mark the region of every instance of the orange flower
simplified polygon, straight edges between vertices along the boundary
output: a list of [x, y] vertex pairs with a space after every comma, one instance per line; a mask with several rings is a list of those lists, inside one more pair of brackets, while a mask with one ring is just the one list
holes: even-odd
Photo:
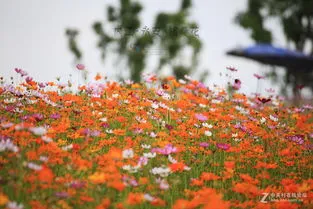
[[101, 79], [103, 77], [99, 74], [101, 73], [97, 73], [94, 79], [97, 81]]
[[181, 162], [177, 162], [179, 163], [174, 163], [169, 165], [169, 166], [171, 170], [171, 171], [176, 172], [180, 172], [184, 171], [185, 164]]
[[106, 182], [108, 178], [106, 174], [105, 173], [101, 173], [97, 172], [92, 175], [87, 178], [93, 183], [96, 184], [100, 184]]
[[221, 197], [221, 195], [214, 193], [209, 196], [209, 202], [202, 208], [205, 209], [229, 209], [230, 207], [230, 203], [226, 201], [223, 201]]
[[124, 136], [126, 132], [126, 130], [122, 129], [116, 129], [112, 132], [116, 135], [119, 136]]
[[176, 201], [173, 206], [173, 209], [189, 209], [189, 205], [188, 207], [189, 201], [183, 199], [179, 199], [177, 200]]
[[109, 181], [108, 186], [113, 188], [119, 191], [123, 191], [125, 187], [125, 184], [123, 182], [116, 180], [112, 182], [110, 182]]
[[240, 174], [241, 179], [250, 184], [257, 184], [260, 182], [256, 179], [253, 179], [252, 177], [247, 174]]
[[139, 180], [139, 184], [140, 184], [144, 185], [148, 183], [148, 178], [144, 177], [140, 177]]
[[127, 204], [132, 205], [137, 205], [142, 203], [143, 201], [143, 195], [140, 193], [129, 193], [127, 199]]
[[30, 201], [29, 204], [31, 205], [32, 209], [47, 209], [47, 207], [48, 206], [44, 205], [38, 201], [34, 200], [32, 201]]
[[259, 193], [259, 191], [257, 187], [252, 184], [246, 183], [238, 183], [233, 187], [233, 191], [243, 194], [249, 197], [254, 197], [258, 195]]
[[109, 152], [106, 154], [112, 159], [116, 159], [114, 160], [122, 159], [122, 150], [115, 147], [111, 148]]
[[81, 196], [80, 199], [81, 200], [85, 202], [92, 202], [95, 200], [91, 197], [87, 196]]
[[233, 169], [235, 166], [235, 162], [233, 161], [226, 161], [224, 162], [225, 168]]
[[166, 205], [165, 201], [159, 198], [155, 198], [151, 203], [151, 205], [155, 206], [159, 206], [164, 207]]
[[200, 177], [202, 179], [200, 180], [208, 181], [213, 180], [217, 180], [221, 178], [213, 173], [203, 172]]
[[101, 201], [100, 205], [97, 206], [96, 209], [108, 209], [111, 203], [110, 199], [106, 198], [105, 198]]
[[42, 169], [38, 171], [38, 179], [43, 182], [52, 183], [53, 179], [54, 179], [54, 175], [51, 169], [47, 167], [43, 166], [43, 168]]
[[189, 185], [194, 186], [202, 186], [203, 185], [203, 181], [198, 179], [192, 179], [191, 182], [191, 184]]
[[38, 156], [37, 152], [33, 151], [29, 151], [26, 153], [27, 159], [30, 161], [39, 159], [38, 158]]

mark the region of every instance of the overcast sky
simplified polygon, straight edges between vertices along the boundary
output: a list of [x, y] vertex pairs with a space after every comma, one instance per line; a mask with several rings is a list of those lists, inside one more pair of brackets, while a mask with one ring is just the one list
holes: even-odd
[[[96, 48], [97, 38], [91, 28], [92, 23], [97, 20], [105, 21], [105, 7], [109, 4], [117, 5], [118, 0], [96, 0], [90, 1], [80, 0], [0, 0], [0, 24], [1, 28], [0, 39], [0, 75], [7, 77], [14, 75], [13, 70], [16, 67], [24, 69], [37, 80], [46, 81], [54, 79], [59, 76], [66, 80], [70, 74], [74, 74], [73, 55], [69, 52], [65, 35], [65, 28], [72, 27], [80, 29], [79, 45], [84, 53], [83, 62], [92, 73], [101, 72], [113, 78], [115, 67], [109, 59], [105, 65], [100, 61], [100, 53]], [[251, 93], [256, 89], [256, 81], [252, 73], [263, 73], [270, 68], [252, 61], [226, 56], [225, 51], [240, 46], [248, 46], [254, 43], [249, 37], [248, 32], [237, 26], [232, 22], [236, 13], [245, 9], [247, 0], [194, 0], [191, 19], [195, 20], [199, 25], [199, 35], [204, 45], [201, 56], [199, 70], [210, 70], [210, 76], [206, 84], [222, 84], [226, 81], [219, 76], [219, 72], [226, 72], [225, 67], [234, 66], [240, 70], [235, 76], [242, 80], [243, 84], [242, 92]], [[144, 9], [141, 15], [144, 26], [152, 27], [156, 13], [162, 11], [176, 11], [180, 5], [180, 0], [141, 0]], [[276, 21], [272, 20], [266, 25], [274, 31], [274, 43], [280, 47], [286, 44]], [[263, 82], [262, 88], [276, 88], [268, 82]], [[151, 61], [148, 66], [156, 64]]]

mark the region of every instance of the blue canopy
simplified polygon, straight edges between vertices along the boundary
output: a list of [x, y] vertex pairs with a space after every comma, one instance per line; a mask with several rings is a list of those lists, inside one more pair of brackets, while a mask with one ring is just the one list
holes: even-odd
[[[249, 47], [248, 47], [245, 49], [244, 50], [245, 53], [252, 55], [266, 55], [264, 54], [284, 57], [299, 57], [308, 58], [308, 56], [301, 52], [296, 51], [292, 51], [288, 49], [281, 48], [275, 47], [269, 44], [257, 44], [257, 45]], [[311, 58], [312, 60], [312, 57]]]
[[306, 70], [310, 69], [313, 70], [313, 57], [297, 51], [293, 51], [288, 49], [283, 48], [275, 47], [269, 44], [259, 44], [241, 49], [237, 49], [226, 52], [229, 55], [237, 56], [255, 60], [264, 64], [274, 65], [286, 67], [296, 69], [302, 70]]

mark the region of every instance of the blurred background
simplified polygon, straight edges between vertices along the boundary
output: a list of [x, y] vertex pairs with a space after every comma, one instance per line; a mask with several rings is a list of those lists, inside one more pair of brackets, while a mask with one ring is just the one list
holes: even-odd
[[[312, 45], [313, 37], [313, 0], [235, 0], [206, 1], [202, 0], [95, 0], [91, 1], [79, 0], [55, 0], [51, 1], [35, 0], [1, 0], [0, 5], [0, 24], [1, 28], [0, 39], [0, 75], [6, 77], [15, 76], [14, 68], [20, 68], [28, 72], [37, 81], [50, 81], [58, 77], [60, 81], [65, 83], [77, 73], [76, 64], [81, 63], [85, 65], [91, 78], [99, 72], [113, 80], [121, 80], [130, 78], [136, 81], [142, 80], [142, 72], [154, 72], [160, 75], [174, 75], [181, 79], [184, 74], [188, 74], [193, 78], [203, 81], [206, 85], [211, 86], [215, 84], [225, 86], [229, 80], [226, 74], [232, 74], [232, 79], [240, 78], [242, 85], [240, 91], [249, 94], [257, 92], [265, 95], [274, 90], [290, 96], [301, 90], [303, 95], [310, 98], [312, 82], [308, 82], [300, 79], [296, 84], [291, 74], [287, 79], [285, 68], [261, 64], [252, 60], [230, 56], [225, 53], [230, 50], [254, 45], [258, 43], [270, 43], [278, 47], [296, 49], [308, 55], [313, 53]], [[258, 82], [254, 74], [267, 77]], [[237, 68], [238, 72], [231, 72], [225, 68], [232, 67]], [[295, 24], [302, 27], [293, 30]]]

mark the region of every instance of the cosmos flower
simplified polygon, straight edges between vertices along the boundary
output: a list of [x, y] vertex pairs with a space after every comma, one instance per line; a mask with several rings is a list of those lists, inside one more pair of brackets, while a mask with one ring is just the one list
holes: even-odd
[[203, 122], [208, 120], [208, 119], [205, 115], [201, 114], [195, 114], [195, 116], [199, 121]]
[[24, 208], [23, 204], [19, 204], [16, 202], [10, 202], [12, 201], [8, 202], [7, 207], [9, 209], [23, 209]]
[[81, 64], [77, 64], [76, 67], [77, 69], [81, 71], [84, 70], [85, 70], [85, 65]]
[[133, 148], [132, 150], [131, 148], [129, 149], [123, 150], [122, 153], [123, 158], [126, 159], [133, 158], [134, 156]]
[[19, 151], [19, 148], [15, 145], [12, 143], [10, 139], [1, 139], [0, 144], [0, 152], [2, 152], [6, 150], [8, 150], [16, 153], [17, 152]]
[[178, 151], [176, 147], [175, 147], [170, 144], [167, 145], [163, 148], [154, 148], [153, 147], [152, 152], [160, 153], [158, 154], [168, 155], [172, 153], [176, 153]]
[[226, 69], [233, 72], [237, 72], [239, 70], [233, 67], [226, 67]]
[[239, 79], [235, 79], [234, 82], [233, 86], [232, 86], [234, 90], [239, 90], [241, 87], [241, 81]]
[[201, 147], [207, 148], [209, 145], [209, 143], [205, 142], [200, 142], [199, 145]]
[[262, 79], [266, 78], [265, 77], [258, 74], [253, 74], [255, 78], [256, 77], [258, 80]]
[[205, 135], [209, 137], [212, 136], [212, 132], [208, 130], [207, 129], [204, 133]]
[[224, 150], [228, 150], [230, 147], [230, 145], [229, 144], [221, 143], [217, 143], [216, 147], [217, 145], [217, 148]]
[[170, 173], [171, 172], [170, 168], [166, 167], [155, 167], [151, 169], [150, 172], [154, 175], [158, 175], [162, 177], [167, 177]]
[[41, 136], [46, 134], [47, 132], [46, 128], [45, 128], [41, 126], [39, 127], [33, 127], [28, 129], [34, 134], [38, 136]]

